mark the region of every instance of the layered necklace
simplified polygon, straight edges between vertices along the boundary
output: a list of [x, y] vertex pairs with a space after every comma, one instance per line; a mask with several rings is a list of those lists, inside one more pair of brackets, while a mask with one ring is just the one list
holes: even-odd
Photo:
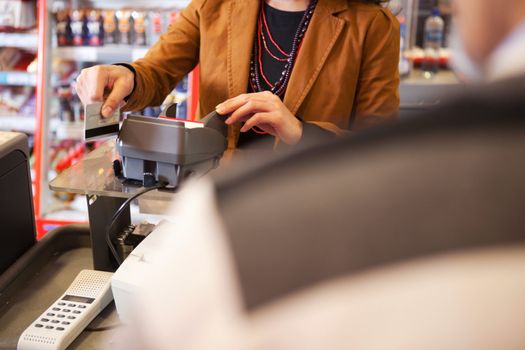
[[[257, 34], [254, 41], [250, 67], [250, 84], [253, 91], [258, 92], [269, 90], [261, 85], [262, 81], [264, 81], [272, 93], [278, 96], [282, 99], [290, 79], [291, 73], [302, 44], [303, 39], [306, 32], [318, 0], [311, 0], [309, 5], [304, 13], [293, 39], [291, 51], [287, 53], [277, 44], [270, 31], [264, 10], [265, 0], [261, 0], [261, 4], [260, 9], [257, 26]], [[284, 68], [278, 81], [272, 83], [264, 72], [262, 56], [263, 50], [273, 59], [279, 62], [285, 63]]]

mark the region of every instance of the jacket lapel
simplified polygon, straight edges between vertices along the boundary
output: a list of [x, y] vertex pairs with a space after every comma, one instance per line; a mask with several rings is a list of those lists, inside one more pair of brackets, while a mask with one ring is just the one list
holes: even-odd
[[298, 56], [289, 82], [284, 100], [285, 104], [292, 113], [296, 114], [301, 104], [310, 90], [318, 76], [328, 56], [339, 36], [344, 26], [344, 20], [338, 18], [332, 15], [349, 7], [346, 1], [328, 0], [319, 0], [307, 32], [303, 40], [302, 46]]
[[229, 5], [229, 16], [227, 45], [228, 73], [228, 90], [230, 98], [234, 97], [247, 91], [248, 83], [250, 59], [252, 50], [256, 27], [257, 17], [260, 2], [257, 0], [232, 0]]
[[[232, 98], [247, 91], [250, 65], [250, 60], [256, 28], [259, 6], [259, 0], [232, 0], [229, 4], [229, 14], [227, 46], [228, 92], [229, 98]], [[232, 125], [228, 128], [228, 147], [231, 149], [236, 147], [237, 142], [240, 132], [240, 124]]]

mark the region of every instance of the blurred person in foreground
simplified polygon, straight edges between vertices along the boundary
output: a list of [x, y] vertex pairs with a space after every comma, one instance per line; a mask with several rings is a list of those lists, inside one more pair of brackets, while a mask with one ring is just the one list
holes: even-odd
[[[209, 182], [186, 190], [175, 204], [182, 219], [168, 245], [174, 249], [163, 253], [164, 271], [158, 270], [145, 281], [148, 289], [137, 304], [136, 333], [140, 341], [133, 342], [137, 348], [160, 349], [393, 349], [523, 349], [525, 344], [524, 280], [522, 272], [525, 262], [523, 245], [511, 245], [511, 249], [493, 252], [475, 250], [465, 255], [443, 255], [363, 272], [348, 282], [346, 291], [328, 280], [316, 281], [294, 293], [274, 297], [270, 303], [259, 305], [255, 313], [248, 312], [242, 296], [246, 291], [237, 274], [243, 262], [231, 257], [235, 240], [229, 240], [224, 223], [224, 201], [217, 212], [214, 190]], [[419, 244], [439, 245], [441, 237], [469, 232], [474, 242], [478, 235], [509, 235], [508, 230], [523, 227], [520, 201], [525, 191], [521, 177], [524, 169], [515, 158], [524, 152], [523, 143], [508, 143], [506, 137], [493, 137], [490, 128], [484, 129], [474, 144], [450, 144], [467, 137], [469, 128], [477, 131], [477, 119], [496, 127], [518, 125], [516, 132], [521, 132], [520, 113], [525, 120], [525, 2], [521, 0], [454, 0], [454, 6], [460, 38], [466, 59], [458, 61], [459, 67], [474, 71], [483, 81], [496, 83], [477, 88], [453, 103], [418, 119], [405, 122], [384, 131], [379, 146], [382, 156], [354, 162], [362, 177], [348, 176], [347, 184], [358, 183], [345, 206], [347, 235], [358, 236], [356, 250], [368, 251], [379, 240], [369, 241], [365, 233], [385, 232], [398, 238], [400, 232], [429, 233]], [[295, 266], [294, 274], [286, 275], [291, 280], [334, 259], [339, 250], [335, 248], [331, 253], [309, 263]], [[341, 194], [317, 192], [323, 205], [312, 219], [306, 211], [300, 221], [310, 221], [311, 227], [331, 210], [329, 199]], [[420, 137], [401, 138], [404, 148], [390, 147], [391, 135], [410, 128], [415, 121]], [[241, 207], [237, 207], [237, 214], [255, 230], [264, 223], [257, 219], [273, 210], [268, 206], [243, 217]], [[296, 233], [289, 229], [285, 232], [266, 231], [260, 247], [263, 257], [271, 251], [264, 248], [264, 241], [279, 236], [277, 247]], [[282, 215], [265, 220], [286, 223], [292, 212], [308, 206], [310, 201], [289, 205]], [[434, 145], [432, 154], [425, 143], [431, 133], [438, 134], [444, 130], [455, 131]], [[265, 258], [251, 261], [261, 273], [272, 261], [270, 253]], [[312, 241], [301, 239], [289, 255], [309, 249]], [[397, 250], [404, 243], [393, 239], [385, 251]], [[274, 266], [274, 275], [285, 276], [286, 266]], [[247, 228], [243, 233], [247, 245], [254, 232]], [[368, 223], [359, 225], [359, 216], [373, 216]], [[313, 292], [320, 285], [325, 287], [323, 298]], [[275, 207], [279, 206], [280, 193], [272, 193]], [[331, 227], [326, 227], [322, 239], [330, 239]], [[339, 146], [352, 148], [353, 142], [339, 142]], [[399, 202], [388, 203], [397, 190]], [[398, 219], [389, 227], [377, 228], [390, 223], [390, 216]], [[458, 173], [466, 162], [473, 168]], [[308, 191], [313, 193], [319, 184], [311, 183]], [[360, 147], [358, 155], [375, 148]], [[415, 163], [421, 167], [417, 169], [402, 166]], [[456, 160], [458, 153], [465, 153], [467, 158]], [[185, 208], [202, 208], [198, 214]], [[331, 185], [329, 180], [321, 185], [327, 190]], [[254, 193], [261, 202], [265, 193]], [[313, 228], [303, 227], [303, 236]], [[300, 186], [301, 177], [296, 177], [296, 187]], [[405, 220], [408, 210], [413, 220]], [[521, 133], [511, 141], [521, 140]], [[456, 191], [469, 194], [455, 196]], [[493, 151], [493, 159], [485, 156]], [[348, 190], [342, 185], [338, 192]], [[445, 168], [441, 175], [439, 165]], [[428, 172], [421, 164], [431, 168]]]

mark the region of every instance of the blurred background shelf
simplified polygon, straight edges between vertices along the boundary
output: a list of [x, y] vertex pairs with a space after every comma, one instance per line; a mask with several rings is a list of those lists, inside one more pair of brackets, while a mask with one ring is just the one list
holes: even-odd
[[50, 128], [56, 133], [56, 140], [70, 140], [81, 141], [83, 140], [84, 124], [81, 122], [63, 122], [53, 119], [51, 122]]
[[115, 62], [129, 62], [143, 57], [146, 53], [148, 49], [147, 47], [135, 47], [127, 45], [105, 45], [107, 46], [95, 47], [86, 46], [72, 47], [58, 47], [55, 49], [56, 55], [62, 59], [68, 60], [90, 62], [112, 63]]
[[30, 134], [34, 133], [35, 129], [36, 121], [34, 115], [9, 114], [4, 115], [0, 113], [0, 130], [5, 130], [16, 131], [25, 133]]
[[0, 47], [11, 47], [25, 49], [33, 51], [37, 49], [38, 43], [38, 37], [36, 32], [31, 32], [27, 33], [0, 33]]
[[421, 70], [413, 70], [409, 77], [401, 81], [400, 88], [400, 100], [401, 98], [400, 112], [401, 118], [411, 117], [420, 115], [430, 108], [436, 107], [445, 101], [450, 100], [465, 91], [466, 87], [465, 83], [460, 81], [456, 75], [451, 71], [441, 71], [430, 79], [426, 78]]
[[21, 86], [36, 86], [37, 78], [35, 73], [20, 72], [12, 71], [0, 71], [0, 85]]
[[[104, 9], [127, 8], [139, 9], [140, 8], [158, 8], [162, 9], [169, 8], [167, 9], [176, 8], [185, 8], [190, 2], [190, 0], [174, 0], [170, 1], [160, 0], [115, 0], [111, 1], [95, 0], [77, 0], [77, 2], [80, 6]], [[56, 3], [61, 3], [57, 0]]]

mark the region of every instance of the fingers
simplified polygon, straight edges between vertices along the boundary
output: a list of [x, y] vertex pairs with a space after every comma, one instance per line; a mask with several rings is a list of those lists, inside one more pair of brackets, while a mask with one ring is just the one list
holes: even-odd
[[105, 117], [111, 116], [115, 109], [121, 106], [125, 97], [129, 95], [133, 90], [134, 80], [133, 72], [127, 68], [120, 66], [110, 66], [95, 66], [83, 70], [77, 79], [76, 90], [79, 97], [84, 105], [95, 102], [100, 102], [104, 101], [105, 92], [110, 91], [108, 99], [105, 103], [101, 113]]
[[119, 79], [114, 82], [113, 87], [102, 108], [102, 115], [105, 117], [110, 117], [114, 112], [118, 108], [124, 103], [124, 98], [129, 95], [131, 89], [128, 82], [122, 79]]
[[217, 113], [224, 115], [230, 114], [251, 100], [259, 100], [263, 101], [270, 100], [277, 97], [270, 92], [265, 90], [265, 92], [245, 94], [242, 94], [228, 100], [218, 105], [216, 108]]
[[216, 111], [220, 114], [232, 114], [226, 121], [226, 125], [241, 122], [245, 122], [240, 131], [245, 132], [256, 126], [273, 135], [280, 138], [284, 142], [288, 144], [295, 144], [299, 142], [302, 136], [303, 129], [300, 121], [288, 110], [279, 97], [274, 95], [270, 92], [265, 92], [240, 95], [224, 102], [216, 107]]
[[246, 121], [248, 119], [254, 114], [260, 112], [269, 112], [268, 102], [263, 100], [257, 100], [252, 98], [242, 105], [232, 113], [230, 117], [224, 122], [227, 124], [233, 124], [233, 123]]
[[83, 104], [87, 104], [95, 102], [99, 102], [103, 100], [104, 89], [108, 79], [108, 74], [104, 68], [103, 70], [103, 66], [96, 66], [82, 70], [77, 80], [77, 85], [76, 87], [77, 93]]
[[263, 113], [258, 113], [254, 114], [251, 118], [249, 118], [243, 126], [240, 131], [245, 133], [255, 126], [259, 127], [265, 131], [275, 135], [275, 129], [272, 124], [274, 123], [275, 119], [274, 114], [266, 112], [261, 112]]
[[222, 115], [226, 115], [231, 113], [241, 106], [247, 102], [249, 98], [249, 94], [242, 94], [238, 96], [237, 96], [222, 103], [216, 106], [216, 112]]
[[108, 84], [109, 78], [109, 73], [107, 69], [102, 69], [104, 68], [100, 66], [96, 66], [92, 68], [94, 69], [94, 73], [88, 76], [88, 91], [90, 103], [95, 102], [102, 102], [104, 97], [104, 90]]

